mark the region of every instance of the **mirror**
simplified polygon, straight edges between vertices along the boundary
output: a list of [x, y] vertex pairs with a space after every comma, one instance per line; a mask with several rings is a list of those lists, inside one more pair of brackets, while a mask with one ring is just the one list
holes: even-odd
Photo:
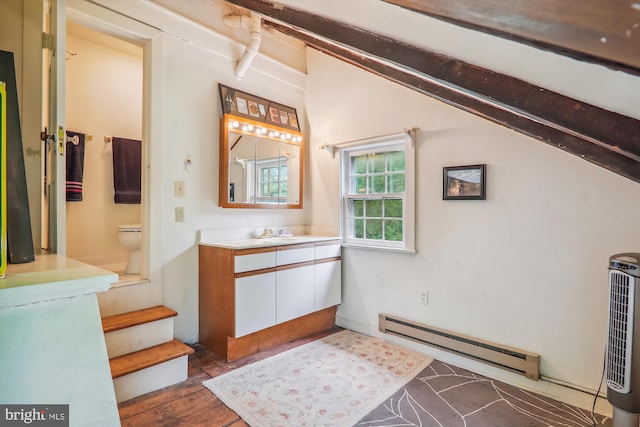
[[303, 144], [303, 133], [231, 115], [225, 113], [220, 126], [220, 163], [219, 206], [230, 208], [302, 208]]

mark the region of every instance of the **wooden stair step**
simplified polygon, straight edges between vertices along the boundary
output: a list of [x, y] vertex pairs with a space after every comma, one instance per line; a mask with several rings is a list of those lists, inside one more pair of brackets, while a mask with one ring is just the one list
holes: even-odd
[[165, 306], [157, 306], [149, 308], [134, 311], [105, 317], [102, 320], [103, 331], [106, 333], [122, 329], [171, 317], [177, 316], [177, 312]]
[[186, 355], [193, 353], [194, 349], [178, 340], [174, 340], [131, 353], [110, 359], [110, 366], [113, 379], [171, 360]]

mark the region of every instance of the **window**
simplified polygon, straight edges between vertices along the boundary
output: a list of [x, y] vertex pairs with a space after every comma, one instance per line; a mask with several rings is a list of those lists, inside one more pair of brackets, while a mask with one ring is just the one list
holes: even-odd
[[279, 161], [257, 162], [258, 171], [257, 178], [257, 201], [260, 203], [287, 203], [287, 179], [288, 175], [287, 168], [286, 159], [283, 161]]
[[368, 140], [363, 140], [342, 149], [342, 183], [343, 241], [348, 245], [385, 249], [414, 251], [414, 154], [410, 139], [405, 133], [386, 137]]

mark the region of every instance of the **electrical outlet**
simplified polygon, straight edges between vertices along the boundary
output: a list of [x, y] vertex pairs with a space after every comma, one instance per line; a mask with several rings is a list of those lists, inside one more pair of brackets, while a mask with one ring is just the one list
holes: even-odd
[[425, 305], [428, 304], [428, 291], [421, 291], [420, 294], [420, 303]]
[[184, 181], [175, 181], [174, 186], [174, 193], [175, 197], [185, 197], [185, 189], [186, 185]]
[[184, 222], [184, 207], [176, 207], [175, 210], [175, 222]]

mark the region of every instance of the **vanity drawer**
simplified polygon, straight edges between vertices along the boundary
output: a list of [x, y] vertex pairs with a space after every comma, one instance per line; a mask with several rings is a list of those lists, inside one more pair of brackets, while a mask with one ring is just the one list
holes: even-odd
[[276, 267], [276, 250], [271, 250], [269, 251], [265, 251], [253, 253], [244, 253], [240, 251], [236, 251], [234, 258], [234, 273], [239, 273], [249, 271]]
[[277, 252], [277, 264], [278, 266], [309, 261], [314, 260], [314, 244], [303, 244], [301, 245], [294, 245], [278, 247]]
[[329, 241], [327, 242], [315, 243], [315, 260], [328, 258], [341, 257], [341, 245], [340, 241]]

